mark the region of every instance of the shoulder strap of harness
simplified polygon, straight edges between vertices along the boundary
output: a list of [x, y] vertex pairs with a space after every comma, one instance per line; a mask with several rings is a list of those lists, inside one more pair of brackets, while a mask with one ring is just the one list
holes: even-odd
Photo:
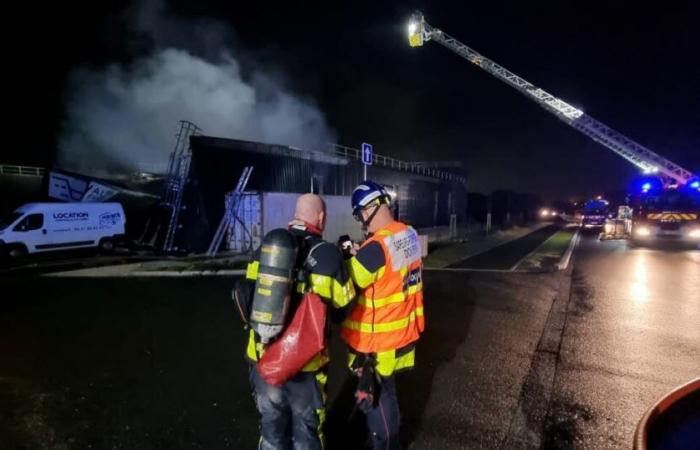
[[311, 241], [315, 236], [306, 236], [300, 242], [301, 250], [299, 253], [296, 281], [299, 282], [306, 283], [313, 268], [316, 264], [315, 258], [312, 258], [312, 253], [319, 247], [326, 243], [321, 239], [316, 244], [312, 245]]

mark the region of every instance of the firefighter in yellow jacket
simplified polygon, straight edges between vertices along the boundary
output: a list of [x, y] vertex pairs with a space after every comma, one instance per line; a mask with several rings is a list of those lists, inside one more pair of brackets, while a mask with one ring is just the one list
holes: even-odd
[[[323, 427], [325, 415], [325, 400], [326, 366], [329, 360], [328, 348], [313, 357], [300, 372], [281, 386], [273, 386], [266, 383], [259, 374], [255, 364], [262, 356], [266, 348], [257, 333], [251, 328], [246, 354], [252, 364], [250, 374], [255, 396], [256, 405], [261, 417], [259, 449], [267, 450], [286, 449], [322, 449], [324, 445]], [[289, 224], [289, 231], [298, 239], [306, 242], [305, 248], [312, 249], [300, 259], [311, 261], [313, 266], [307, 279], [311, 286], [305, 286], [299, 281], [296, 286], [297, 302], [304, 290], [316, 293], [334, 307], [339, 308], [346, 307], [355, 296], [355, 290], [347, 272], [340, 250], [334, 245], [324, 241], [321, 237], [326, 221], [326, 207], [321, 197], [313, 194], [303, 194], [297, 201], [294, 220]], [[254, 260], [248, 265], [246, 277], [249, 286], [258, 278], [259, 254]]]
[[349, 348], [349, 362], [351, 369], [358, 376], [357, 405], [367, 414], [367, 424], [370, 431], [375, 449], [395, 449], [400, 447], [398, 438], [399, 424], [399, 411], [394, 378], [396, 372], [412, 368], [415, 360], [415, 345], [424, 327], [421, 249], [418, 236], [414, 229], [394, 219], [389, 207], [391, 199], [385, 188], [374, 182], [366, 180], [355, 189], [352, 196], [353, 216], [361, 222], [368, 237], [349, 261], [349, 272], [351, 278], [360, 291], [355, 305], [341, 327], [341, 336]]

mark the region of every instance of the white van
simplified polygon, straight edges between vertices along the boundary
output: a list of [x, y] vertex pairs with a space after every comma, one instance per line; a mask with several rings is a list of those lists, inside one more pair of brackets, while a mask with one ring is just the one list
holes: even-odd
[[0, 220], [0, 253], [5, 253], [17, 258], [23, 254], [92, 247], [98, 247], [106, 251], [112, 250], [116, 242], [124, 238], [126, 218], [122, 206], [118, 203], [30, 203], [19, 208], [4, 222]]

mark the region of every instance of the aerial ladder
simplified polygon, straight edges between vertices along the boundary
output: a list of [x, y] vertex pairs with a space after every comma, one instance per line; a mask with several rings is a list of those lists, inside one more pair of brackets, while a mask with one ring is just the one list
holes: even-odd
[[661, 179], [665, 186], [684, 185], [693, 179], [696, 184], [697, 178], [689, 171], [666, 159], [649, 149], [600, 122], [575, 107], [548, 93], [489, 59], [440, 30], [429, 25], [419, 11], [411, 17], [408, 27], [409, 44], [413, 47], [419, 47], [430, 40], [435, 41], [517, 90], [572, 127], [621, 156], [639, 168], [646, 174], [653, 174]]

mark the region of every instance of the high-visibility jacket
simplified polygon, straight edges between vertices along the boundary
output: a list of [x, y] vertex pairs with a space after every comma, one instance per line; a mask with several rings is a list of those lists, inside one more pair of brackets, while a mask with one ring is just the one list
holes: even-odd
[[[342, 308], [349, 304], [355, 296], [354, 286], [348, 274], [340, 251], [336, 246], [322, 240], [320, 236], [303, 229], [292, 227], [290, 231], [300, 237], [310, 239], [309, 247], [314, 247], [312, 255], [314, 263], [306, 281], [311, 285], [306, 287], [305, 283], [297, 282], [295, 286], [296, 295], [292, 297], [292, 301], [299, 301], [303, 292], [309, 291], [317, 294], [335, 308]], [[251, 328], [245, 356], [252, 362], [256, 362], [264, 355], [265, 347], [258, 336]], [[324, 349], [309, 361], [302, 370], [307, 372], [319, 370], [327, 364], [329, 360], [328, 348]], [[259, 264], [259, 256], [257, 252], [254, 260], [247, 265], [246, 278], [252, 282], [257, 279]]]
[[414, 229], [400, 222], [393, 222], [368, 239], [349, 262], [349, 272], [354, 283], [362, 290], [352, 311], [341, 327], [341, 336], [350, 348], [350, 360], [354, 359], [354, 353], [375, 353], [378, 361], [377, 370], [382, 376], [389, 376], [397, 370], [413, 367], [415, 356], [414, 346], [425, 326], [423, 306], [421, 249], [418, 236]]

